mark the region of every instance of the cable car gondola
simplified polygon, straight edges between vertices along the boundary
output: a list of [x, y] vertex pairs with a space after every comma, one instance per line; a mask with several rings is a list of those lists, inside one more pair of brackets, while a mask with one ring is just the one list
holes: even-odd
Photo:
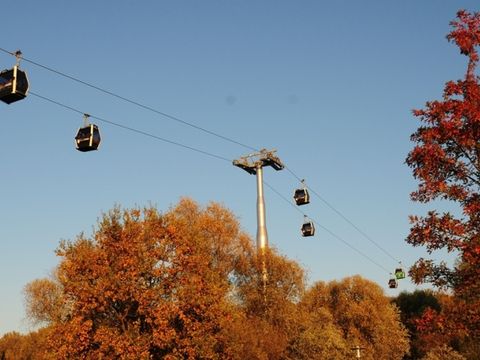
[[395, 269], [395, 275], [396, 279], [401, 280], [399, 279], [404, 279], [405, 277], [405, 273], [403, 269], [404, 268], [399, 267]]
[[394, 289], [398, 287], [398, 283], [395, 277], [394, 277], [390, 278], [390, 279], [388, 283], [390, 289]]
[[93, 124], [89, 124], [87, 120], [89, 116], [88, 114], [84, 114], [84, 126], [79, 129], [75, 138], [76, 145], [76, 149], [82, 152], [92, 151], [93, 150], [97, 150], [101, 140], [100, 133], [97, 125]]
[[308, 204], [310, 202], [309, 199], [309, 194], [307, 189], [305, 188], [303, 189], [296, 189], [294, 195], [294, 199], [297, 205], [299, 206]]
[[21, 52], [17, 51], [15, 55], [17, 56], [17, 64], [11, 69], [7, 69], [0, 72], [0, 100], [8, 104], [24, 99], [27, 95], [29, 87], [29, 84], [27, 76], [25, 72], [19, 69], [19, 63], [21, 56]]
[[313, 236], [315, 232], [315, 228], [313, 222], [310, 220], [305, 216], [305, 220], [304, 223], [301, 228], [301, 232], [303, 237], [306, 237]]
[[[305, 187], [298, 189], [296, 189], [294, 195], [294, 199], [297, 205], [299, 206], [309, 204], [310, 200], [310, 197], [307, 189], [305, 185], [303, 186]], [[304, 180], [302, 180], [302, 184], [304, 184]]]

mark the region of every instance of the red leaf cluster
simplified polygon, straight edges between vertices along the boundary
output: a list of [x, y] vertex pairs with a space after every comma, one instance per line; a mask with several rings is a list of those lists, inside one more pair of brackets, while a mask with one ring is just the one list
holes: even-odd
[[[412, 111], [414, 115], [423, 123], [411, 137], [415, 145], [406, 160], [419, 184], [417, 189], [411, 196], [413, 200], [427, 203], [434, 200], [441, 199], [457, 205], [459, 211], [456, 216], [448, 212], [441, 214], [432, 210], [425, 216], [410, 216], [412, 226], [406, 241], [414, 246], [425, 246], [429, 253], [441, 249], [458, 253], [458, 262], [451, 268], [444, 261], [438, 264], [431, 260], [419, 259], [409, 272], [416, 283], [429, 282], [436, 286], [453, 289], [455, 297], [465, 310], [462, 314], [469, 314], [473, 316], [461, 316], [467, 329], [474, 334], [480, 323], [480, 309], [469, 306], [480, 299], [480, 78], [474, 74], [479, 59], [478, 50], [480, 43], [480, 13], [472, 13], [462, 10], [457, 13], [457, 19], [451, 23], [453, 29], [447, 36], [448, 40], [456, 44], [469, 60], [465, 78], [460, 80], [446, 82], [442, 100], [427, 102], [425, 108]], [[454, 321], [454, 317], [426, 312], [417, 325], [420, 329], [434, 326], [440, 331], [450, 321]]]

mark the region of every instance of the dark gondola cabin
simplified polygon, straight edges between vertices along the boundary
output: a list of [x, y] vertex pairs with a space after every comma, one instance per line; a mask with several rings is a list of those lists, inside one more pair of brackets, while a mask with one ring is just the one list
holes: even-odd
[[301, 232], [303, 237], [306, 237], [313, 236], [315, 232], [315, 228], [313, 222], [309, 221], [307, 221], [302, 225]]
[[309, 194], [306, 188], [302, 188], [304, 189], [296, 189], [294, 195], [294, 199], [296, 203], [296, 205], [300, 206], [302, 205], [309, 204]]
[[96, 124], [89, 124], [79, 129], [75, 138], [76, 142], [76, 149], [80, 151], [85, 152], [95, 150], [97, 150], [101, 140], [99, 130]]
[[398, 284], [396, 279], [395, 278], [391, 278], [388, 283], [389, 287], [389, 288], [393, 289], [398, 287]]
[[0, 74], [0, 100], [8, 104], [24, 99], [26, 97], [29, 87], [28, 79], [26, 73], [18, 68], [18, 66], [14, 66], [14, 68], [1, 71]]
[[397, 268], [396, 267], [395, 272], [396, 279], [404, 279], [405, 277], [405, 273], [402, 268]]

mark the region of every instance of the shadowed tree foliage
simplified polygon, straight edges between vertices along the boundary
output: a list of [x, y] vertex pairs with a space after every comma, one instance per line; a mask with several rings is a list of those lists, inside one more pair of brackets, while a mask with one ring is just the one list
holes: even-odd
[[423, 360], [466, 360], [466, 358], [459, 353], [452, 349], [446, 345], [441, 345], [439, 346], [434, 348], [427, 353], [428, 354], [421, 359]]
[[[461, 306], [465, 303], [452, 295], [437, 292], [436, 296], [440, 305], [440, 310], [427, 307], [421, 316], [413, 320], [415, 327], [419, 346], [425, 354], [431, 350], [440, 348], [444, 345], [448, 345], [452, 349], [460, 353], [468, 359], [478, 359], [478, 355], [480, 351], [480, 344], [475, 337], [470, 337], [470, 332], [466, 323], [462, 323], [462, 318], [458, 315], [462, 310], [459, 306]], [[469, 311], [464, 307], [464, 311]]]
[[446, 38], [457, 45], [461, 53], [467, 57], [468, 65], [464, 79], [446, 82], [442, 100], [427, 102], [425, 108], [414, 111], [414, 115], [423, 123], [411, 137], [416, 146], [408, 155], [406, 162], [412, 168], [414, 177], [419, 181], [418, 189], [412, 193], [412, 200], [426, 203], [435, 200], [442, 199], [458, 206], [459, 212], [458, 216], [448, 212], [440, 213], [432, 209], [425, 217], [411, 216], [412, 228], [406, 241], [415, 246], [425, 246], [429, 253], [442, 249], [458, 254], [458, 260], [454, 266], [449, 266], [444, 262], [437, 263], [429, 259], [420, 258], [410, 270], [410, 275], [416, 283], [428, 282], [439, 288], [450, 288], [455, 295], [456, 305], [450, 308], [453, 314], [446, 314], [444, 310], [439, 316], [427, 316], [424, 320], [441, 321], [445, 322], [449, 319], [456, 319], [448, 326], [453, 328], [456, 324], [458, 328], [454, 333], [465, 332], [466, 336], [480, 344], [480, 78], [475, 74], [479, 59], [478, 50], [480, 43], [480, 13], [469, 13], [462, 10], [457, 13], [457, 19], [451, 23], [453, 29]]
[[438, 312], [442, 309], [439, 301], [432, 290], [417, 290], [412, 293], [402, 292], [392, 301], [396, 304], [400, 311], [401, 320], [405, 327], [408, 329], [410, 341], [410, 353], [403, 358], [408, 359], [418, 359], [425, 355], [425, 345], [419, 337], [418, 331], [416, 326], [417, 322], [423, 315], [427, 309], [434, 310]]

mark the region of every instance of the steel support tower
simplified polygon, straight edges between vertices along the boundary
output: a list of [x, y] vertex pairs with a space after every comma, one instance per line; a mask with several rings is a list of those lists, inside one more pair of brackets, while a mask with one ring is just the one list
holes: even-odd
[[284, 166], [280, 159], [275, 154], [276, 150], [269, 150], [263, 149], [258, 152], [241, 157], [237, 160], [233, 160], [233, 164], [249, 173], [249, 174], [256, 175], [257, 181], [257, 235], [256, 239], [257, 247], [257, 252], [262, 252], [263, 254], [268, 246], [268, 237], [266, 225], [266, 216], [264, 195], [263, 186], [263, 167], [270, 166], [276, 170], [282, 170]]

